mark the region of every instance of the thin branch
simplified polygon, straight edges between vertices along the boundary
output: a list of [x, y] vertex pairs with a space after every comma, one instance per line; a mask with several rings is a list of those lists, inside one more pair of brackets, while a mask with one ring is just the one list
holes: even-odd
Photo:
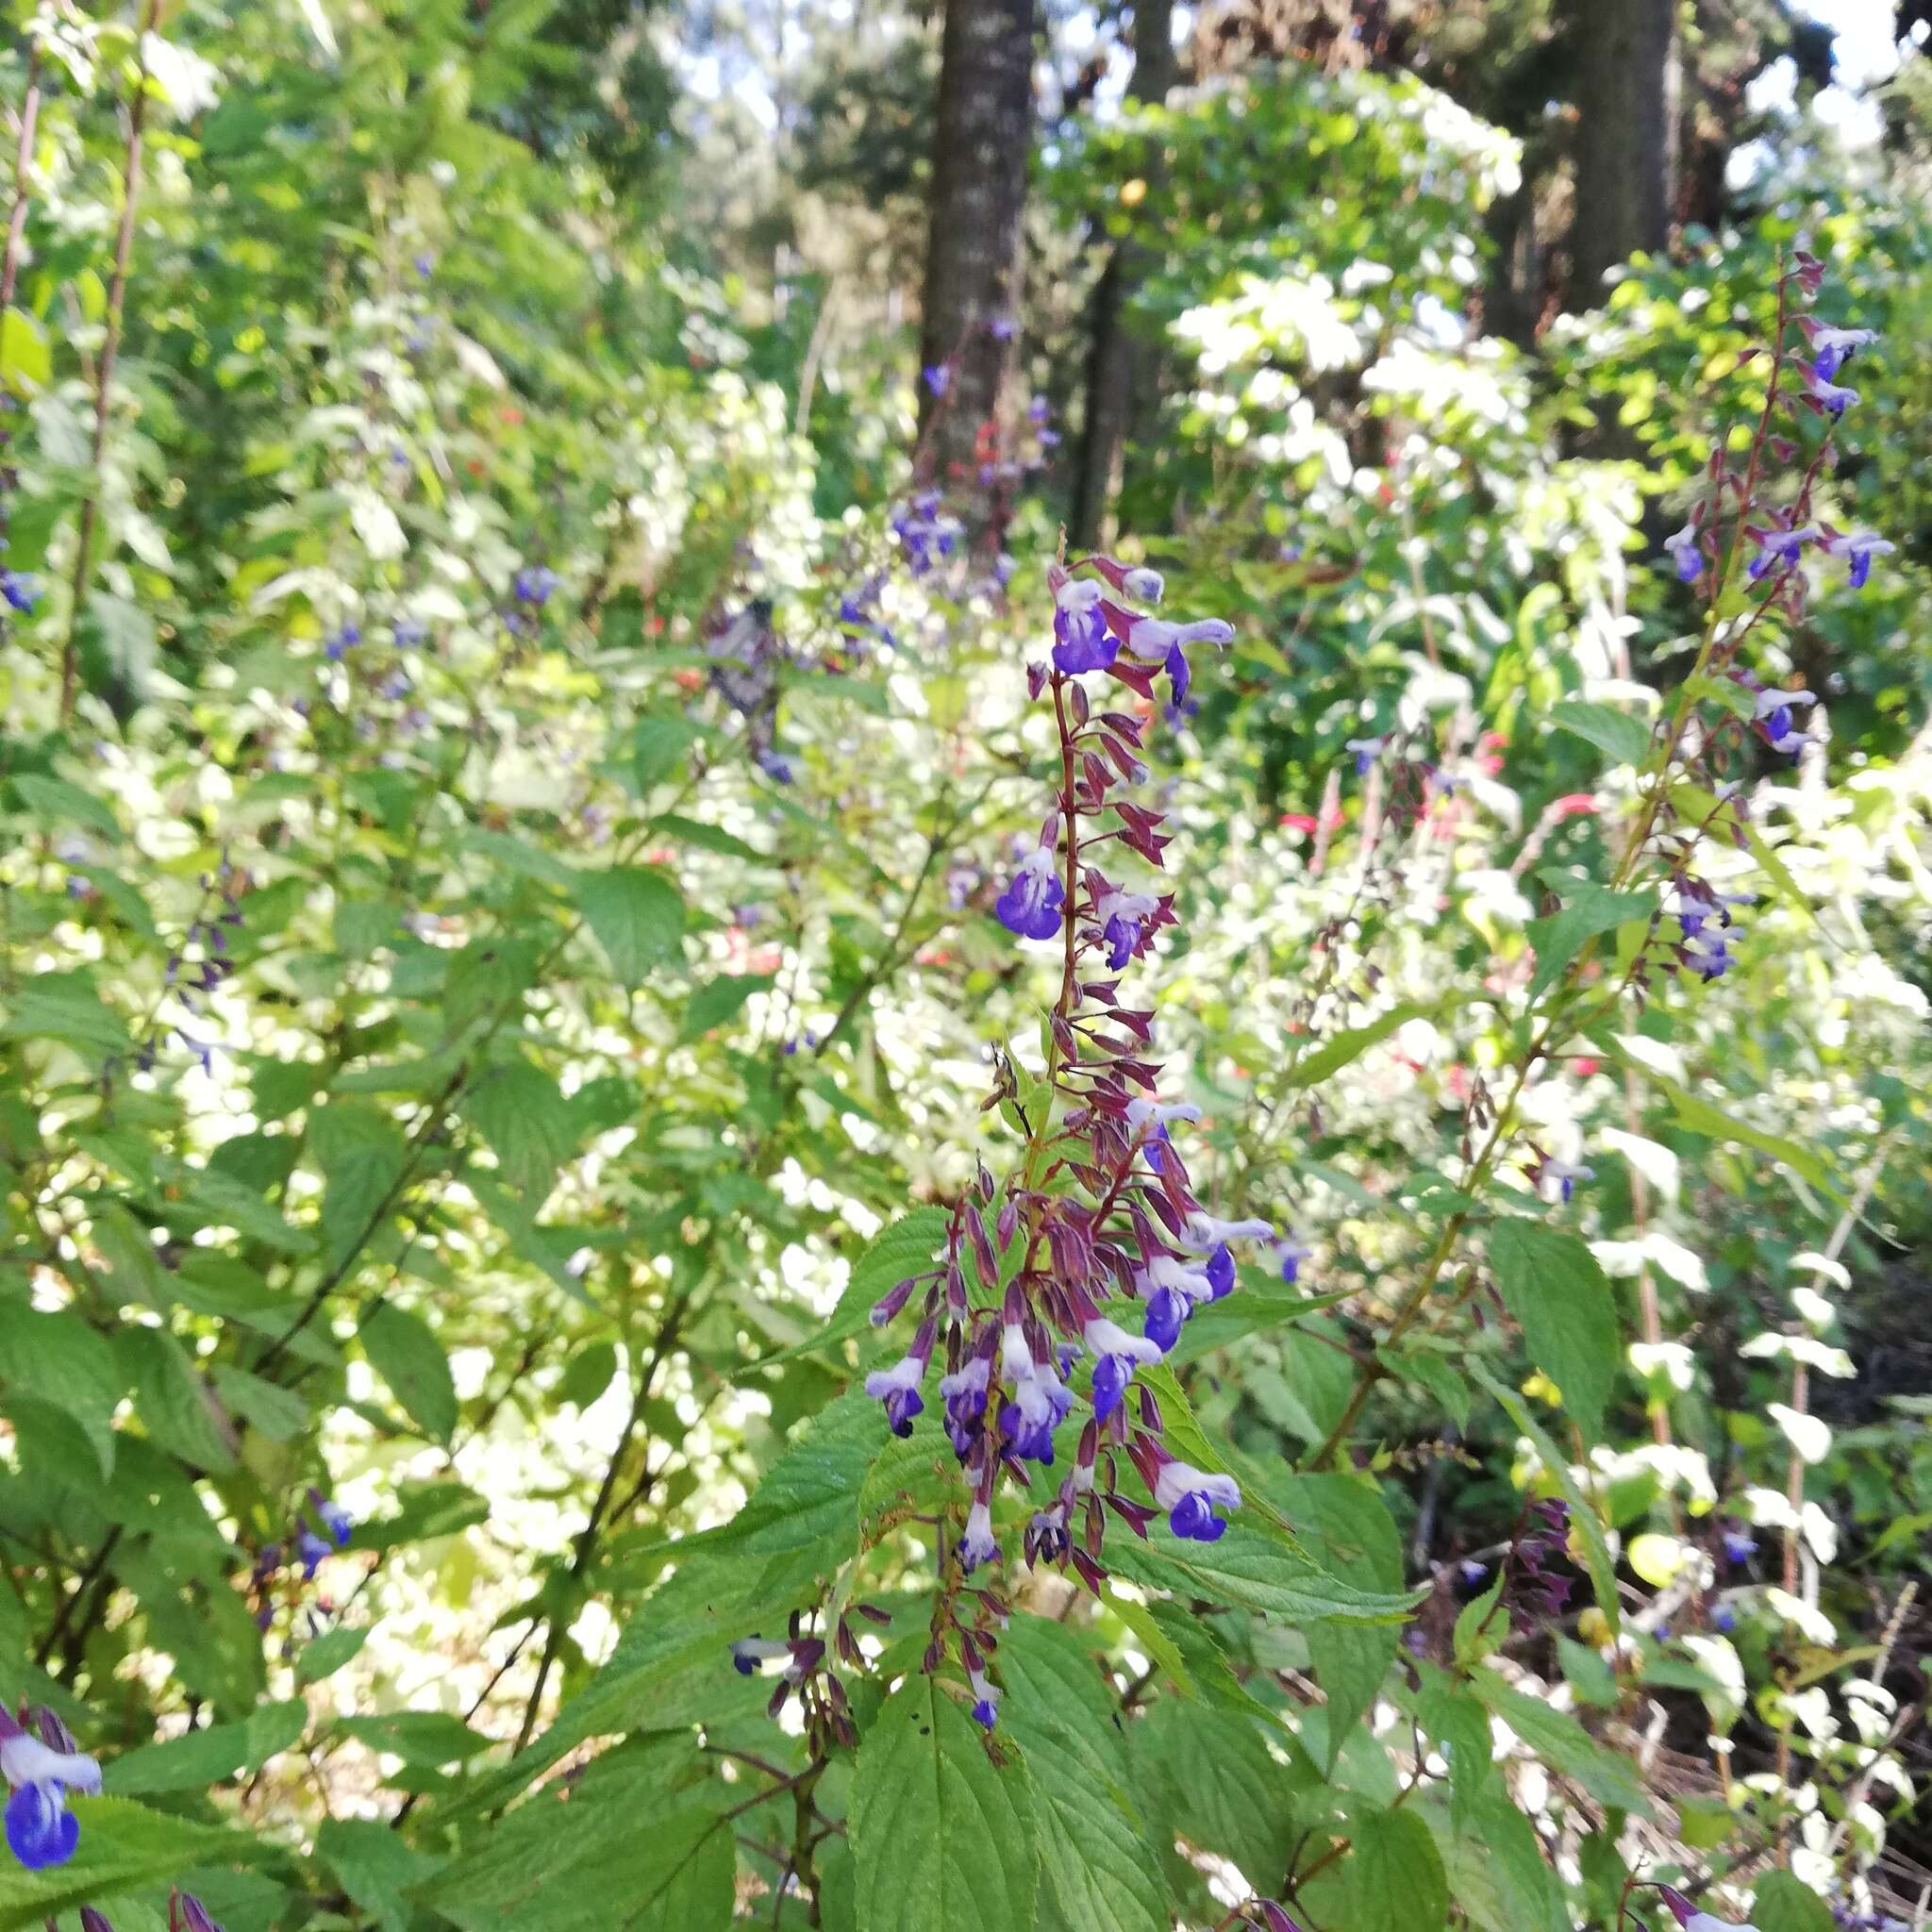
[[94, 541], [99, 521], [105, 455], [115, 370], [122, 333], [141, 184], [147, 96], [146, 43], [156, 25], [158, 0], [143, 0], [135, 45], [135, 71], [127, 103], [128, 133], [122, 181], [122, 207], [107, 307], [105, 337], [95, 380], [95, 405], [88, 491], [82, 505], [61, 669], [60, 720], [64, 724], [71, 719], [78, 690], [78, 630], [81, 609], [92, 575]]

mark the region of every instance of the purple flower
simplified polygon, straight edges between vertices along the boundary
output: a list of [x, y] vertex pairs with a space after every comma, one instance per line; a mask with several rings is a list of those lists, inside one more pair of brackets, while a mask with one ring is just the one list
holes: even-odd
[[427, 626], [414, 618], [405, 617], [396, 620], [393, 625], [393, 637], [395, 644], [401, 648], [410, 648], [422, 644], [427, 637]]
[[994, 315], [987, 323], [988, 332], [993, 339], [1002, 342], [1011, 341], [1016, 333], [1016, 324], [1010, 316], [1002, 313]]
[[1838, 384], [1831, 380], [1838, 365], [1835, 359], [1828, 370], [1821, 359], [1810, 366], [1807, 385], [1807, 393], [1822, 409], [1835, 420], [1840, 418], [1848, 408], [1859, 402], [1859, 392], [1856, 389]]
[[990, 1378], [990, 1361], [985, 1355], [977, 1355], [968, 1359], [959, 1371], [942, 1376], [938, 1389], [944, 1405], [945, 1425], [957, 1454], [964, 1458], [971, 1449], [986, 1409]]
[[1148, 1297], [1144, 1326], [1146, 1337], [1163, 1355], [1173, 1348], [1184, 1324], [1193, 1310], [1193, 1301], [1183, 1290], [1171, 1287], [1159, 1287]]
[[969, 1573], [981, 1563], [994, 1558], [998, 1553], [998, 1546], [991, 1528], [990, 1507], [985, 1501], [975, 1501], [969, 1510], [965, 1530], [956, 1546], [962, 1570]]
[[1109, 668], [1118, 657], [1120, 645], [1101, 611], [1101, 586], [1090, 580], [1076, 580], [1064, 585], [1055, 602], [1053, 662], [1062, 674], [1074, 675]]
[[413, 265], [420, 277], [426, 279], [430, 277], [434, 269], [434, 257], [426, 252], [416, 254], [413, 259]]
[[1754, 723], [1764, 741], [1773, 751], [1794, 758], [1808, 741], [1808, 734], [1795, 729], [1791, 708], [1800, 705], [1815, 705], [1817, 699], [1807, 691], [1767, 690], [1757, 693], [1754, 708]]
[[353, 1519], [340, 1505], [325, 1497], [312, 1485], [308, 1491], [308, 1500], [318, 1519], [338, 1550], [346, 1547], [353, 1530]]
[[989, 1730], [993, 1729], [996, 1720], [1001, 1692], [977, 1667], [968, 1671], [969, 1679], [975, 1700], [972, 1709], [973, 1718]]
[[928, 1339], [925, 1353], [920, 1353], [917, 1348], [889, 1369], [874, 1371], [867, 1375], [864, 1386], [867, 1394], [882, 1402], [891, 1433], [903, 1439], [911, 1436], [914, 1420], [925, 1407], [919, 1391], [929, 1359], [930, 1342]]
[[1285, 1284], [1291, 1285], [1297, 1283], [1300, 1264], [1313, 1254], [1311, 1248], [1292, 1239], [1276, 1241], [1274, 1251], [1279, 1261], [1280, 1276]]
[[1727, 1561], [1734, 1566], [1741, 1566], [1757, 1554], [1758, 1547], [1757, 1541], [1743, 1528], [1728, 1528], [1722, 1533], [1723, 1547]]
[[1891, 554], [1896, 547], [1893, 543], [1870, 532], [1857, 532], [1828, 540], [1824, 546], [1828, 554], [1848, 563], [1848, 581], [1852, 588], [1862, 588], [1867, 582], [1874, 558]]
[[931, 395], [937, 399], [944, 397], [950, 386], [952, 371], [948, 365], [925, 365], [922, 373], [924, 385]]
[[1828, 380], [1835, 377], [1852, 352], [1875, 341], [1878, 332], [1864, 328], [1845, 328], [1825, 325], [1813, 327], [1808, 331], [1815, 358], [1813, 368], [1817, 375]]
[[5, 1827], [8, 1843], [21, 1864], [30, 1871], [62, 1863], [73, 1857], [78, 1839], [78, 1819], [66, 1808], [63, 1786], [54, 1781], [34, 1781], [22, 1786], [10, 1794], [5, 1812]]
[[1738, 1619], [1734, 1607], [1728, 1604], [1721, 1603], [1714, 1607], [1711, 1618], [1712, 1626], [1721, 1633], [1727, 1634], [1735, 1629]]
[[31, 612], [41, 594], [37, 582], [31, 576], [9, 570], [0, 570], [0, 593], [13, 609], [22, 613]]
[[779, 785], [788, 786], [795, 782], [796, 771], [792, 760], [772, 748], [768, 747], [758, 754], [756, 761], [758, 769]]
[[1006, 891], [996, 899], [994, 910], [1003, 924], [1018, 937], [1043, 941], [1058, 934], [1065, 896], [1063, 883], [1055, 872], [1055, 852], [1042, 843], [1022, 860]]
[[341, 661], [350, 650], [359, 645], [361, 639], [360, 627], [354, 623], [344, 621], [325, 643], [325, 654], [329, 661]]
[[302, 1562], [305, 1580], [312, 1578], [321, 1561], [331, 1554], [330, 1544], [315, 1534], [304, 1522], [300, 1527], [294, 1541], [294, 1553]]
[[0, 1773], [11, 1791], [4, 1812], [7, 1842], [21, 1864], [31, 1871], [63, 1863], [73, 1857], [78, 1839], [78, 1821], [65, 1806], [69, 1790], [93, 1796], [101, 1790], [101, 1773], [96, 1759], [71, 1750], [72, 1740], [57, 1724], [47, 1725], [56, 1742], [47, 1742], [26, 1731], [0, 1707]]
[[758, 1674], [761, 1663], [791, 1655], [791, 1646], [788, 1641], [764, 1640], [755, 1635], [751, 1638], [733, 1641], [729, 1647], [733, 1667], [740, 1674], [748, 1677]]
[[1145, 920], [1159, 908], [1159, 901], [1154, 895], [1109, 890], [1102, 894], [1095, 910], [1102, 926], [1102, 938], [1108, 949], [1108, 964], [1110, 971], [1120, 972], [1135, 955], [1141, 943]]
[[1170, 1527], [1176, 1537], [1207, 1542], [1218, 1541], [1227, 1525], [1217, 1510], [1235, 1510], [1241, 1506], [1238, 1483], [1226, 1474], [1206, 1473], [1174, 1459], [1161, 1466], [1153, 1490], [1158, 1506], [1169, 1512]]
[[1531, 1175], [1540, 1196], [1547, 1201], [1551, 1199], [1553, 1191], [1557, 1201], [1565, 1206], [1571, 1203], [1576, 1182], [1594, 1179], [1594, 1170], [1586, 1165], [1575, 1165], [1546, 1157], [1541, 1157]]
[[1819, 533], [1814, 525], [1806, 525], [1792, 530], [1769, 530], [1761, 537], [1759, 549], [1747, 567], [1747, 575], [1753, 582], [1760, 580], [1775, 568], [1793, 567], [1799, 562], [1804, 545], [1818, 537]]
[[513, 595], [519, 602], [541, 608], [560, 583], [557, 574], [545, 566], [524, 566], [515, 573], [511, 587]]
[[1051, 1466], [1055, 1458], [1054, 1432], [1074, 1402], [1052, 1362], [1035, 1360], [1023, 1324], [1016, 1322], [1004, 1325], [1001, 1345], [1001, 1380], [1009, 1392], [1000, 1413], [1000, 1427], [1016, 1457]]
[[1700, 529], [1694, 519], [1665, 539], [1662, 547], [1673, 558], [1678, 578], [1685, 583], [1694, 582], [1702, 572], [1704, 563], [1700, 544]]
[[1138, 1365], [1159, 1360], [1163, 1352], [1157, 1341], [1147, 1336], [1137, 1337], [1106, 1318], [1096, 1317], [1084, 1324], [1083, 1338], [1095, 1357], [1091, 1392], [1094, 1418], [1104, 1422], [1119, 1405]]
[[1386, 736], [1346, 740], [1344, 747], [1355, 755], [1355, 768], [1357, 775], [1365, 775], [1388, 742]]

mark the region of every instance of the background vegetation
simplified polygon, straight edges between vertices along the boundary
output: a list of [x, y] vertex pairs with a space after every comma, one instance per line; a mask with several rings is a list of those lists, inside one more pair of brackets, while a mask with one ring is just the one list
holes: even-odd
[[[66, 1861], [0, 1860], [0, 1924], [192, 1932], [191, 1894], [232, 1932], [769, 1925], [942, 1932], [1268, 1925], [1264, 1898], [1318, 1932], [1667, 1924], [1653, 1880], [1768, 1932], [1924, 1918], [1932, 1149], [1932, 80], [1919, 0], [1855, 142], [1826, 26], [1767, 0], [1049, 7], [414, 0], [19, 0], [8, 8], [0, 807], [0, 1696], [54, 1716], [105, 1772]], [[1241, 1482], [1245, 1507], [1212, 1546], [1109, 1517], [1101, 1589], [1019, 1548], [1035, 1496], [1000, 1493], [1005, 1556], [970, 1656], [948, 1631], [968, 1491], [930, 1411], [902, 1445], [858, 1384], [907, 1349], [917, 1308], [875, 1337], [867, 1309], [1034, 1180], [1060, 953], [1016, 942], [993, 909], [1061, 776], [1049, 704], [1028, 703], [1061, 531], [1165, 573], [1173, 616], [1227, 623], [1181, 708], [1093, 677], [1143, 723], [1176, 918], [1127, 970], [1200, 1200], [1302, 1244], [1287, 1281], [1264, 1246], [1153, 1370], [1174, 1453]], [[1752, 529], [1793, 502], [1829, 423], [1800, 408], [1757, 439], [1783, 301], [1874, 331], [1806, 514], [1890, 542], [1860, 587], [1815, 547], [1747, 628], [1746, 535], [1693, 587], [1659, 547], [1700, 499], [1712, 449], [1753, 450]], [[1723, 976], [1701, 979], [1658, 934], [1685, 847], [1719, 890], [1753, 893]], [[1817, 699], [1801, 754], [1774, 753], [1724, 666]], [[789, 1624], [841, 1648], [741, 1674], [728, 1645]], [[990, 1736], [968, 1719], [974, 1656], [1001, 1693]]]

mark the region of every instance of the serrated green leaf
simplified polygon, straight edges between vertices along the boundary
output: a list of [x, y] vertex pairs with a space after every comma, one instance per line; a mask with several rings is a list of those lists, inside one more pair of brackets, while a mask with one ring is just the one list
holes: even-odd
[[1425, 1015], [1430, 1008], [1421, 1003], [1407, 1002], [1388, 1010], [1362, 1025], [1339, 1032], [1296, 1062], [1282, 1083], [1291, 1090], [1303, 1090], [1322, 1083], [1411, 1020]]
[[775, 982], [773, 974], [720, 974], [698, 987], [690, 998], [680, 1029], [680, 1041], [691, 1041], [735, 1018], [753, 995], [769, 988]]
[[1648, 758], [1652, 735], [1651, 729], [1643, 721], [1602, 704], [1568, 699], [1552, 707], [1551, 721], [1558, 727], [1589, 741], [1606, 754], [1616, 765], [1641, 768]]
[[1297, 1830], [1297, 1779], [1291, 1768], [1274, 1758], [1257, 1727], [1246, 1719], [1206, 1703], [1162, 1699], [1128, 1733], [1137, 1779], [1159, 1830], [1231, 1858], [1257, 1888], [1271, 1888], [1287, 1866]]
[[[1343, 1580], [1370, 1591], [1399, 1592], [1404, 1585], [1400, 1535], [1374, 1484], [1356, 1476], [1314, 1474], [1291, 1477], [1278, 1488], [1285, 1507], [1322, 1565]], [[1315, 1678], [1326, 1697], [1328, 1762], [1331, 1773], [1352, 1724], [1373, 1706], [1396, 1654], [1400, 1635], [1394, 1624], [1364, 1625], [1324, 1620], [1306, 1631]]]
[[480, 1077], [460, 1104], [461, 1116], [480, 1132], [494, 1152], [503, 1182], [533, 1215], [540, 1210], [554, 1187], [558, 1171], [576, 1151], [574, 1117], [554, 1077], [525, 1061], [514, 1060], [491, 1070]]
[[853, 1785], [849, 1830], [855, 1864], [858, 1932], [1034, 1932], [1033, 1904], [1039, 1874], [1031, 1797], [1020, 1768], [995, 1769], [978, 1728], [930, 1675], [909, 1677], [887, 1703], [861, 1742]]
[[380, 1303], [359, 1323], [358, 1335], [370, 1363], [388, 1384], [403, 1410], [433, 1439], [447, 1442], [455, 1429], [458, 1414], [458, 1400], [446, 1356], [435, 1334], [422, 1318], [388, 1301]]
[[1425, 1822], [1411, 1809], [1374, 1812], [1355, 1820], [1350, 1851], [1341, 1866], [1339, 1890], [1344, 1904], [1337, 1922], [1348, 1925], [1352, 1932], [1435, 1932], [1446, 1923], [1450, 1893], [1441, 1861]]
[[663, 872], [639, 867], [617, 867], [576, 874], [576, 896], [588, 924], [608, 957], [620, 985], [631, 990], [642, 984], [656, 968], [678, 955], [684, 927], [685, 904], [674, 882]]
[[10, 1306], [0, 1318], [0, 1384], [12, 1397], [38, 1400], [59, 1409], [81, 1430], [98, 1460], [103, 1478], [111, 1475], [114, 1458], [113, 1418], [124, 1386], [111, 1346], [74, 1310], [36, 1311]]
[[1588, 1441], [1601, 1441], [1606, 1405], [1615, 1386], [1621, 1357], [1621, 1340], [1614, 1296], [1608, 1281], [1589, 1247], [1578, 1238], [1518, 1216], [1498, 1221], [1488, 1235], [1488, 1254], [1504, 1304], [1522, 1329], [1532, 1361], [1560, 1389], [1566, 1407], [1575, 1416]]
[[1564, 880], [1563, 887], [1569, 895], [1558, 913], [1528, 922], [1524, 929], [1535, 953], [1535, 970], [1526, 996], [1532, 1004], [1566, 969], [1589, 941], [1627, 923], [1648, 919], [1656, 903], [1650, 894], [1614, 892], [1593, 883]]
[[1642, 1780], [1624, 1756], [1595, 1741], [1576, 1720], [1545, 1700], [1512, 1689], [1495, 1670], [1484, 1668], [1472, 1673], [1469, 1683], [1475, 1695], [1549, 1766], [1583, 1788], [1602, 1804], [1645, 1817], [1650, 1809]]

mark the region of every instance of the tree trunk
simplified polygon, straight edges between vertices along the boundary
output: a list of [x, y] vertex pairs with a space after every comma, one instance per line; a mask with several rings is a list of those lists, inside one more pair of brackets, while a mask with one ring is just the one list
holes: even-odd
[[978, 441], [982, 425], [1002, 418], [1011, 363], [1022, 219], [1032, 127], [1033, 0], [946, 0], [922, 308], [919, 471], [943, 487], [972, 483], [979, 465]]
[[[1125, 444], [1136, 416], [1137, 376], [1144, 376], [1144, 346], [1136, 342], [1126, 317], [1143, 270], [1145, 252], [1129, 237], [1112, 250], [1094, 291], [1086, 380], [1086, 412], [1070, 513], [1070, 538], [1075, 548], [1091, 548], [1111, 541], [1111, 508], [1120, 487]], [[1134, 63], [1128, 92], [1132, 100], [1163, 103], [1175, 76], [1172, 39], [1173, 0], [1136, 0], [1133, 14]]]
[[1595, 307], [1603, 300], [1605, 274], [1639, 251], [1657, 251], [1667, 243], [1675, 191], [1679, 117], [1678, 0], [1572, 0], [1578, 56], [1574, 221], [1572, 227], [1570, 297], [1574, 308]]

